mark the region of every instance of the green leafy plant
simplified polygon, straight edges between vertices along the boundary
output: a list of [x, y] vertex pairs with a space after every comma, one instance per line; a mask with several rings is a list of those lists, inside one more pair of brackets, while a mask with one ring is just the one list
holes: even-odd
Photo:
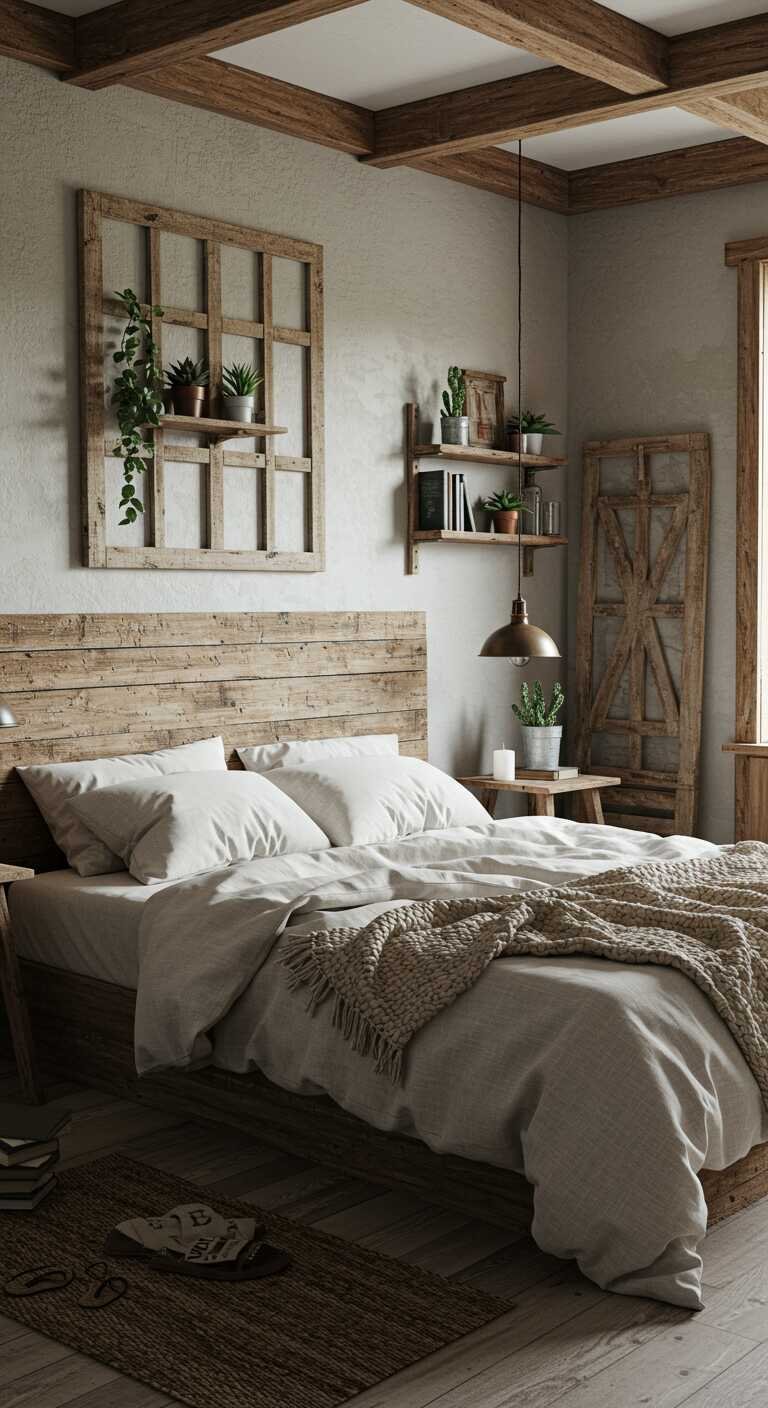
[[465, 383], [463, 373], [458, 366], [449, 367], [447, 379], [449, 389], [443, 391], [442, 396], [443, 405], [445, 409], [441, 411], [441, 416], [449, 418], [459, 417], [463, 415], [466, 395]]
[[138, 515], [144, 511], [143, 504], [136, 494], [136, 476], [145, 472], [147, 458], [152, 456], [155, 447], [144, 437], [145, 426], [158, 426], [163, 409], [162, 390], [162, 370], [159, 360], [159, 350], [152, 336], [151, 316], [163, 317], [163, 309], [154, 306], [145, 313], [134, 290], [128, 289], [115, 293], [125, 312], [126, 321], [119, 348], [113, 355], [113, 360], [121, 369], [113, 384], [112, 404], [116, 409], [119, 434], [112, 453], [123, 462], [123, 482], [119, 507], [124, 515], [119, 521], [120, 527], [135, 522]]
[[223, 369], [222, 378], [222, 389], [225, 397], [234, 397], [253, 396], [265, 378], [251, 365], [234, 363]]
[[512, 704], [512, 710], [521, 723], [528, 727], [550, 727], [555, 726], [558, 714], [565, 703], [565, 697], [561, 684], [557, 681], [553, 687], [552, 694], [549, 704], [546, 703], [541, 682], [536, 680], [530, 691], [526, 682], [521, 685], [520, 705]]
[[486, 510], [492, 513], [500, 511], [519, 511], [528, 513], [532, 512], [524, 503], [522, 499], [511, 490], [504, 489], [495, 493], [484, 501], [483, 506]]
[[528, 434], [557, 435], [562, 433], [548, 421], [543, 414], [525, 410], [521, 416], [513, 415], [509, 418], [508, 428], [515, 433]]
[[189, 356], [170, 366], [164, 371], [168, 387], [183, 386], [197, 386], [201, 387], [209, 385], [209, 371], [207, 362], [204, 357], [195, 363]]

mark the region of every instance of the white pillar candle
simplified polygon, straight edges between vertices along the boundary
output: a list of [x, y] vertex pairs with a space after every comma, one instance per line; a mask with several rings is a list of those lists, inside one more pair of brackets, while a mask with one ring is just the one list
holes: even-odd
[[515, 781], [515, 751], [510, 749], [502, 748], [493, 751], [493, 776], [496, 781]]

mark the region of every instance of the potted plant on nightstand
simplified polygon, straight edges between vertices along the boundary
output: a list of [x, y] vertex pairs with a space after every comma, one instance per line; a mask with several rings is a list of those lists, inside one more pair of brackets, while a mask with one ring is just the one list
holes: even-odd
[[463, 373], [458, 366], [451, 366], [448, 371], [448, 390], [443, 390], [442, 397], [444, 409], [441, 413], [441, 439], [443, 444], [469, 445], [469, 417], [464, 414], [466, 391]]
[[209, 381], [209, 373], [207, 361], [204, 357], [195, 363], [189, 356], [180, 361], [170, 365], [165, 372], [167, 386], [170, 392], [174, 414], [199, 418], [203, 412], [203, 406]]
[[538, 455], [542, 453], [544, 436], [561, 434], [561, 432], [548, 421], [544, 415], [527, 410], [519, 417], [515, 415], [511, 416], [507, 423], [508, 447], [513, 451]]
[[563, 725], [556, 725], [556, 719], [566, 700], [560, 682], [555, 682], [549, 704], [546, 703], [541, 682], [536, 680], [530, 691], [526, 682], [521, 685], [520, 704], [513, 704], [512, 709], [521, 724], [523, 767], [527, 769], [553, 770], [558, 767]]
[[483, 507], [492, 515], [493, 531], [500, 534], [516, 535], [518, 533], [520, 513], [530, 513], [530, 511], [519, 497], [510, 490], [505, 489], [497, 492], [483, 502]]
[[253, 422], [255, 418], [255, 410], [256, 392], [263, 381], [263, 376], [251, 365], [234, 363], [223, 369], [222, 380], [222, 395], [221, 408], [223, 418], [235, 421]]

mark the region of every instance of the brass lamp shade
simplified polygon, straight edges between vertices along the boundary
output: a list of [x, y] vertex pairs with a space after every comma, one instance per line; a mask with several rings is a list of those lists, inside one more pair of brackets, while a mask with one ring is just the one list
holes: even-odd
[[0, 700], [0, 727], [16, 727], [17, 721], [10, 708], [1, 697]]
[[555, 641], [541, 628], [528, 624], [527, 605], [523, 598], [517, 597], [514, 602], [510, 623], [494, 631], [485, 642], [479, 653], [481, 657], [503, 657], [511, 659], [515, 663], [525, 664], [530, 658], [561, 658]]

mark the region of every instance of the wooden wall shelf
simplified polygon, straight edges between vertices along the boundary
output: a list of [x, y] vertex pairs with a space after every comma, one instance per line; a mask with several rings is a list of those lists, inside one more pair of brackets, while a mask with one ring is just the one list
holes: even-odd
[[[434, 444], [416, 444], [415, 449], [416, 458], [429, 457], [478, 464], [517, 467], [520, 457], [516, 451], [497, 450], [480, 447]], [[522, 455], [522, 466], [527, 469], [546, 469], [563, 466], [567, 463], [567, 458], [527, 454]]]
[[[423, 530], [419, 527], [418, 477], [420, 460], [425, 459], [464, 464], [515, 468], [520, 456], [515, 452], [489, 449], [481, 447], [418, 443], [418, 406], [409, 402], [405, 408], [405, 473], [408, 509], [406, 556], [406, 573], [410, 575], [419, 572], [419, 548], [422, 543], [448, 543], [515, 548], [522, 545], [524, 576], [533, 575], [533, 556], [535, 550], [567, 545], [568, 537], [524, 534], [521, 540], [517, 536], [492, 532], [475, 532], [441, 529]], [[563, 466], [567, 461], [563, 458], [523, 454], [522, 461], [527, 477], [538, 470]]]
[[245, 436], [258, 438], [287, 433], [288, 427], [282, 426], [274, 426], [258, 423], [238, 422], [224, 419], [190, 416], [164, 415], [160, 417], [161, 429], [196, 432], [218, 441], [222, 441]]

